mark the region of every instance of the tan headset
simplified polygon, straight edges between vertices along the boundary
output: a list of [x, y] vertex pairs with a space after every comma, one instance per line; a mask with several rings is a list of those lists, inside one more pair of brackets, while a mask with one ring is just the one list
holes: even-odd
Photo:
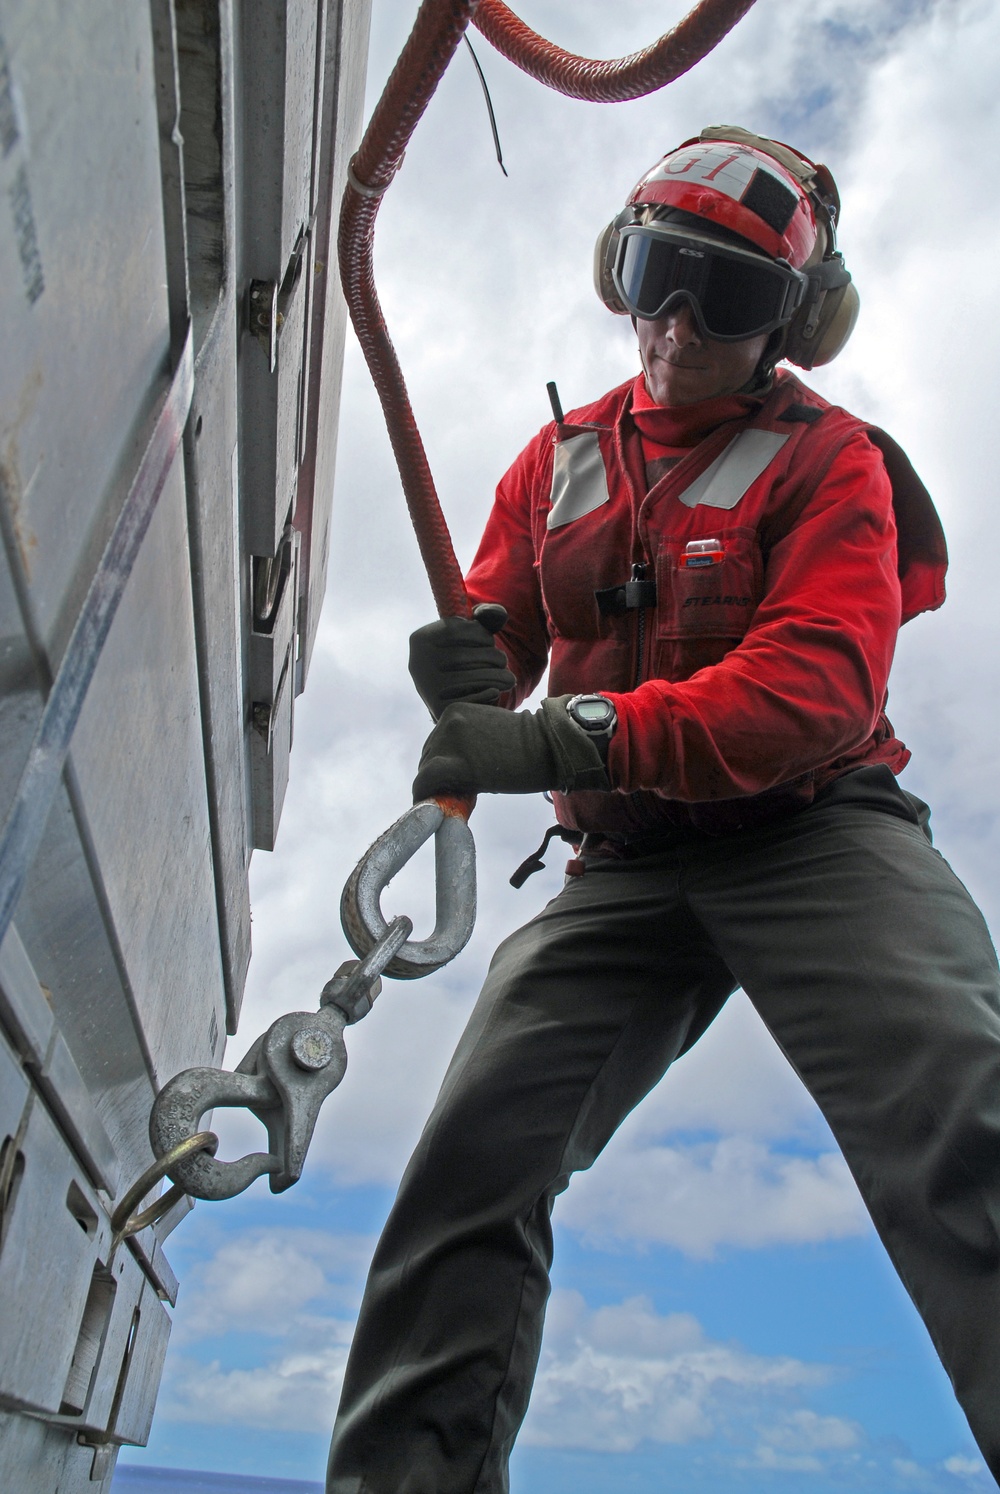
[[[713, 126], [702, 130], [698, 141], [717, 140], [750, 146], [773, 158], [798, 181], [813, 204], [818, 230], [816, 247], [802, 269], [810, 281], [810, 290], [786, 329], [779, 350], [771, 355], [774, 363], [781, 357], [806, 370], [831, 362], [845, 346], [855, 325], [860, 307], [859, 295], [836, 247], [835, 228], [840, 206], [839, 192], [828, 167], [810, 162], [790, 147], [734, 126]], [[642, 206], [629, 206], [601, 231], [595, 247], [594, 268], [595, 291], [607, 308], [618, 315], [630, 314], [620, 300], [613, 277], [622, 226], [642, 220]]]

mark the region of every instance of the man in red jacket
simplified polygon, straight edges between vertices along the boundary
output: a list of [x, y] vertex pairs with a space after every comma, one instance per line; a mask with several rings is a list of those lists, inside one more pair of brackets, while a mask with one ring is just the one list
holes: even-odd
[[[1000, 1475], [1000, 981], [990, 936], [967, 892], [929, 842], [927, 808], [895, 783], [909, 756], [884, 715], [888, 674], [900, 622], [942, 603], [946, 550], [933, 505], [902, 452], [885, 434], [829, 404], [776, 364], [783, 358], [808, 368], [835, 357], [852, 329], [858, 301], [834, 241], [838, 199], [830, 174], [784, 146], [722, 126], [670, 153], [642, 180], [597, 245], [597, 286], [608, 307], [634, 318], [643, 373], [543, 430], [504, 477], [468, 582], [477, 617], [434, 622], [411, 639], [411, 673], [438, 723], [424, 747], [414, 793], [553, 791], [559, 821], [579, 847], [564, 891], [499, 949], [375, 1254], [346, 1377], [329, 1470], [333, 1494], [499, 1494], [535, 1372], [551, 1258], [550, 1208], [574, 1170], [590, 1166], [623, 1119], [742, 986], [828, 1119], [892, 1259], [925, 1321], [993, 1475]], [[537, 712], [515, 711], [549, 662], [549, 694]]]

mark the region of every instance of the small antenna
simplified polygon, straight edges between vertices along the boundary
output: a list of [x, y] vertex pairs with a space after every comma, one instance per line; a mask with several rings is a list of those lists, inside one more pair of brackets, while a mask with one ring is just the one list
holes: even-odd
[[546, 386], [554, 418], [557, 424], [561, 425], [565, 424], [564, 415], [555, 381], [549, 381]]
[[504, 165], [497, 124], [488, 87], [485, 76], [467, 34], [463, 38], [477, 72], [484, 96], [486, 104], [495, 148], [496, 158], [505, 177], [509, 175]]

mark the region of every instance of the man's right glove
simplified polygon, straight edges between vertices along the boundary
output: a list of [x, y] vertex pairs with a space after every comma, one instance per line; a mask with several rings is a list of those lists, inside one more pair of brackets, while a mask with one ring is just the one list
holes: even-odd
[[425, 742], [413, 788], [414, 802], [447, 794], [494, 793], [529, 793], [552, 789], [611, 789], [601, 750], [593, 736], [571, 719], [566, 708], [570, 695], [546, 698], [538, 711], [510, 711], [461, 702], [450, 706]]
[[498, 604], [487, 603], [476, 606], [472, 618], [452, 617], [437, 620], [413, 632], [410, 639], [409, 671], [419, 694], [437, 721], [447, 705], [457, 702], [494, 705], [501, 694], [513, 688], [516, 682], [503, 653], [494, 642], [493, 634], [503, 628], [507, 620], [506, 610]]

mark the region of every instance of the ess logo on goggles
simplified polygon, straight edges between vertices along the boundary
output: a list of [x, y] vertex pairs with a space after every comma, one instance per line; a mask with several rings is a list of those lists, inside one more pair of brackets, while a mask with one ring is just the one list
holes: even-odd
[[622, 302], [633, 316], [643, 320], [658, 320], [680, 300], [689, 301], [702, 334], [715, 340], [735, 342], [769, 332], [789, 322], [802, 302], [808, 283], [807, 276], [781, 261], [772, 261], [736, 246], [680, 232], [667, 224], [655, 223], [623, 226], [612, 278]]

